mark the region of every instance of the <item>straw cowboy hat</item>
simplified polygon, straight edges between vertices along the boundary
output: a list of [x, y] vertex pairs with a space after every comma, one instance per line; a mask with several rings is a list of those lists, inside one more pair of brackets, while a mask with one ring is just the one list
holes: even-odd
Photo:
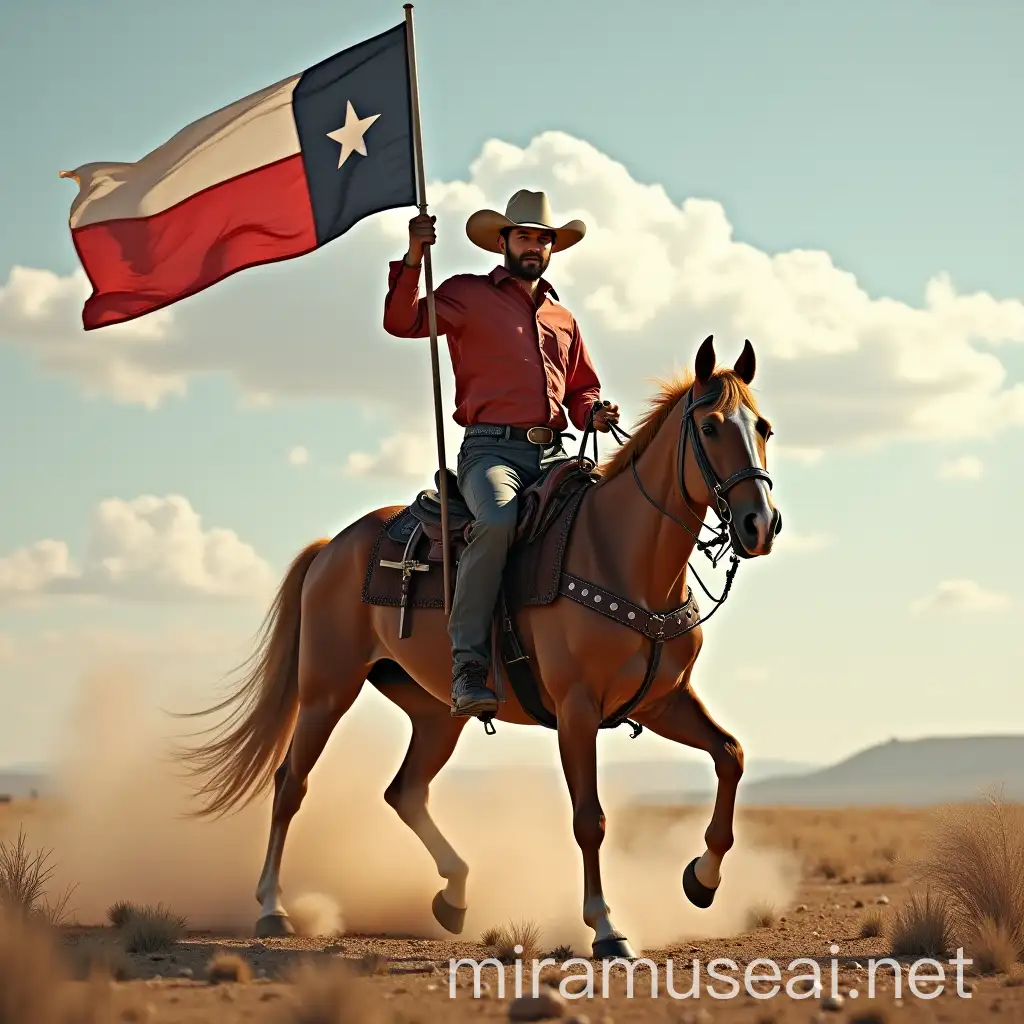
[[552, 252], [562, 251], [579, 242], [585, 236], [586, 226], [582, 221], [577, 219], [556, 227], [547, 196], [544, 192], [535, 192], [520, 190], [509, 201], [504, 215], [488, 209], [478, 211], [470, 216], [466, 224], [466, 234], [474, 244], [488, 251], [500, 252], [499, 244], [500, 234], [503, 229], [517, 226], [551, 230], [555, 235]]

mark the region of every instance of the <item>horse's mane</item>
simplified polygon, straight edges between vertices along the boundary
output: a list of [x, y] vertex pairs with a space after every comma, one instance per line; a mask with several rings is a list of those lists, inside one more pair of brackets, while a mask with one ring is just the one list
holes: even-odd
[[[648, 408], [624, 444], [595, 469], [603, 482], [610, 480], [629, 468], [630, 461], [635, 455], [638, 459], [650, 445], [679, 401], [683, 399], [694, 381], [695, 375], [692, 369], [669, 378], [656, 380], [661, 389], [649, 402]], [[761, 415], [750, 387], [730, 368], [718, 368], [711, 378], [720, 385], [717, 396], [710, 409], [727, 415], [744, 403], [757, 415]]]

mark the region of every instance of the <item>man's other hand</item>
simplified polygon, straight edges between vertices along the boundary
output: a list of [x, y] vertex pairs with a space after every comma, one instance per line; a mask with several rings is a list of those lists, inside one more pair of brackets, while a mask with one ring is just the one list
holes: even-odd
[[598, 431], [603, 432], [608, 432], [610, 428], [608, 425], [613, 423], [617, 424], [619, 420], [619, 409], [617, 405], [606, 401], [595, 410], [593, 421], [594, 428]]

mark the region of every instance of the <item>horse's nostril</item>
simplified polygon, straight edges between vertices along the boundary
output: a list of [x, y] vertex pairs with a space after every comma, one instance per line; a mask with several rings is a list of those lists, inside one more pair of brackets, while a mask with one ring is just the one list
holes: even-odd
[[745, 532], [750, 536], [755, 538], [758, 536], [757, 523], [757, 516], [755, 512], [750, 512], [743, 518], [743, 524]]

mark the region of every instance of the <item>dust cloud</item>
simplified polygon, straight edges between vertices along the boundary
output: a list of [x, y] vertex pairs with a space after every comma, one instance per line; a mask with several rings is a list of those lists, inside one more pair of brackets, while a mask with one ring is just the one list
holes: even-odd
[[[191, 927], [250, 933], [259, 909], [254, 894], [266, 849], [270, 796], [234, 815], [220, 820], [189, 820], [190, 791], [180, 767], [168, 758], [169, 742], [197, 724], [173, 719], [153, 704], [144, 680], [133, 667], [112, 664], [82, 679], [77, 707], [67, 729], [58, 781], [62, 804], [59, 814], [29, 818], [25, 828], [30, 844], [53, 846], [60, 884], [78, 883], [71, 903], [81, 924], [102, 923], [108, 906], [116, 900], [161, 903], [186, 916]], [[402, 761], [411, 730], [369, 686], [339, 725], [309, 780], [309, 791], [285, 843], [282, 900], [302, 930], [315, 935], [346, 931], [445, 937], [429, 911], [432, 896], [443, 885], [426, 850], [383, 801], [383, 793]], [[485, 928], [516, 920], [533, 920], [540, 928], [545, 949], [563, 943], [588, 952], [592, 934], [581, 920], [582, 868], [563, 780], [544, 770], [504, 766], [475, 783], [441, 775], [432, 787], [430, 807], [439, 827], [470, 867], [465, 938], [474, 942]], [[703, 850], [707, 810], [672, 826], [637, 829], [603, 792], [608, 827], [602, 854], [605, 894], [614, 922], [640, 950], [683, 940], [744, 932], [750, 906], [764, 902], [784, 906], [794, 895], [798, 876], [791, 858], [784, 852], [754, 847], [741, 830], [723, 868], [723, 886], [712, 910], [700, 912], [686, 901], [681, 888], [682, 867]], [[209, 690], [179, 694], [176, 710], [206, 706], [215, 697]]]

